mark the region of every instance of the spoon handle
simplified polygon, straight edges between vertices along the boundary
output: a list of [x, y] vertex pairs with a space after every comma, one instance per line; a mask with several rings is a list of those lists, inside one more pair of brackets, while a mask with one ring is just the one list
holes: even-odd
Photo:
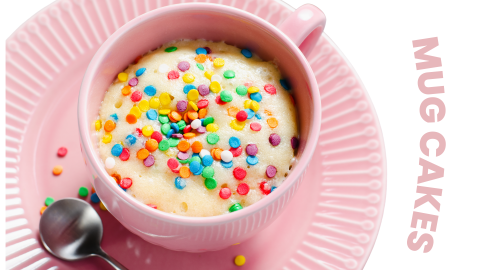
[[95, 255], [102, 258], [110, 264], [114, 269], [119, 270], [128, 270], [128, 269], [115, 259], [109, 255], [101, 249], [95, 253]]

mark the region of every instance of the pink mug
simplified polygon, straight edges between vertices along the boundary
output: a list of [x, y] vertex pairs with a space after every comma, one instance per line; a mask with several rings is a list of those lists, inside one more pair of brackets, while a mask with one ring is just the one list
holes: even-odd
[[[317, 42], [325, 26], [325, 15], [314, 5], [304, 5], [298, 9], [284, 21], [279, 30], [269, 23], [245, 11], [221, 5], [200, 3], [189, 3], [169, 6], [146, 13], [125, 24], [104, 42], [91, 61], [84, 76], [79, 96], [78, 115], [82, 152], [87, 164], [93, 175], [93, 184], [97, 193], [106, 207], [115, 218], [128, 229], [150, 243], [174, 250], [193, 252], [199, 252], [217, 250], [244, 241], [270, 224], [279, 215], [296, 191], [315, 150], [320, 131], [321, 115], [321, 104], [315, 76], [304, 55], [308, 54]], [[107, 173], [98, 154], [94, 125], [104, 94], [119, 72], [126, 68], [136, 57], [156, 48], [167, 42], [184, 38], [222, 41], [240, 48], [249, 48], [265, 60], [275, 60], [282, 74], [288, 78], [298, 110], [300, 131], [300, 143], [297, 156], [297, 161], [287, 179], [273, 192], [258, 202], [239, 211], [224, 215], [209, 217], [186, 217], [155, 210], [141, 203], [122, 190]]]

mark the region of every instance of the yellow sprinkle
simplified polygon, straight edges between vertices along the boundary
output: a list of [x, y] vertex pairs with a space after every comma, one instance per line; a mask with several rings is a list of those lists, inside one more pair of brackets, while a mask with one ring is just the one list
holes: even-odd
[[221, 87], [219, 82], [215, 81], [211, 82], [211, 83], [209, 87], [210, 91], [214, 92], [212, 93], [217, 93], [221, 91]]
[[169, 114], [171, 110], [169, 109], [161, 109], [160, 111], [159, 109], [159, 114], [162, 115], [168, 115]]
[[219, 68], [224, 66], [225, 62], [222, 58], [216, 58], [213, 63], [214, 67]]
[[106, 211], [107, 211], [107, 209], [103, 203], [104, 202], [100, 202], [99, 206], [101, 210]]
[[183, 81], [186, 83], [190, 83], [194, 82], [195, 78], [193, 74], [189, 73], [187, 73], [183, 75]]
[[199, 94], [198, 90], [193, 89], [189, 91], [187, 95], [188, 100], [193, 101], [197, 100], [199, 96]]
[[106, 133], [102, 139], [102, 142], [106, 144], [111, 142], [112, 138], [112, 135], [110, 133]]
[[126, 82], [128, 79], [128, 74], [123, 72], [121, 73], [119, 73], [117, 77], [118, 77], [119, 81], [124, 82]]
[[243, 129], [245, 126], [245, 122], [239, 122], [238, 120], [234, 119], [233, 119], [230, 124], [231, 128], [235, 129], [235, 130], [239, 131], [243, 130]]
[[214, 72], [212, 71], [205, 71], [204, 76], [210, 80], [211, 78], [214, 74]]
[[175, 155], [174, 151], [170, 148], [164, 153], [169, 157], [171, 157], [175, 156]]
[[96, 131], [99, 131], [102, 127], [102, 122], [101, 120], [97, 120], [96, 122], [95, 120], [95, 127]]
[[147, 125], [143, 127], [142, 130], [142, 134], [147, 137], [150, 137], [154, 131], [152, 126], [148, 125]]
[[157, 97], [152, 97], [149, 102], [149, 106], [154, 109], [158, 109], [160, 105], [160, 99]]
[[165, 92], [161, 94], [159, 98], [160, 99], [160, 103], [165, 106], [170, 104], [171, 101], [170, 96], [168, 93]]
[[234, 261], [235, 265], [239, 266], [243, 266], [245, 264], [246, 260], [246, 259], [243, 255], [240, 255], [236, 256]]
[[250, 109], [251, 109], [255, 112], [259, 110], [260, 106], [259, 103], [253, 100], [252, 100], [250, 105]]
[[142, 114], [141, 113], [140, 109], [138, 107], [134, 106], [130, 111], [130, 114], [132, 114], [136, 116], [137, 118], [137, 119], [141, 117]]
[[241, 244], [240, 243], [236, 243], [231, 246], [237, 245]]
[[253, 100], [245, 100], [244, 104], [244, 108], [247, 109], [249, 109], [251, 105], [252, 101]]
[[193, 110], [198, 111], [198, 107], [197, 106], [193, 101], [189, 101], [189, 103], [188, 103], [191, 107]]
[[143, 112], [144, 112], [148, 111], [150, 107], [149, 106], [149, 102], [146, 100], [141, 100], [138, 105], [139, 109]]
[[214, 132], [218, 131], [219, 127], [217, 124], [211, 123], [206, 126], [206, 130], [209, 132]]
[[120, 143], [123, 147], [124, 146], [123, 141], [120, 141]]
[[259, 88], [255, 87], [256, 86], [253, 86], [249, 87], [247, 91], [249, 92], [247, 93], [254, 93], [259, 92]]

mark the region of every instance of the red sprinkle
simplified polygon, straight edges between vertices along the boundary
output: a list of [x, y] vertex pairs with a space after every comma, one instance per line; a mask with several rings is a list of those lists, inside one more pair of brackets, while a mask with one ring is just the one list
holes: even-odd
[[274, 86], [270, 84], [266, 84], [264, 87], [264, 90], [268, 93], [272, 95], [276, 94], [276, 88]]
[[142, 94], [141, 92], [137, 90], [138, 91], [134, 91], [131, 95], [131, 97], [130, 97], [133, 102], [137, 102], [141, 100], [142, 98]]
[[172, 171], [178, 168], [180, 164], [175, 158], [171, 158], [167, 161], [167, 165]]
[[148, 206], [154, 209], [157, 209], [157, 206], [153, 204], [145, 204]]
[[242, 184], [238, 185], [237, 189], [237, 193], [241, 195], [245, 195], [248, 194], [248, 193], [250, 189], [248, 185], [249, 184], [244, 183], [240, 183]]
[[239, 167], [236, 167], [233, 171], [233, 173], [234, 177], [238, 180], [243, 180], [246, 176], [246, 172], [243, 168]]
[[[270, 194], [271, 190], [269, 187], [267, 190], [268, 185], [269, 186], [267, 182], [264, 181], [260, 183], [260, 190], [266, 195]], [[266, 186], [267, 184], [267, 188]]]
[[119, 156], [119, 158], [123, 161], [127, 161], [129, 159], [130, 155], [130, 153], [128, 149], [127, 148], [123, 148], [122, 152]]
[[260, 123], [256, 122], [252, 122], [250, 125], [251, 130], [256, 131], [260, 131], [262, 127]]
[[140, 128], [136, 128], [136, 130], [137, 136], [141, 137], [142, 135], [142, 130]]
[[132, 183], [132, 179], [128, 178], [123, 178], [120, 182], [120, 186], [124, 189], [129, 189], [127, 188], [131, 187]]
[[154, 131], [151, 136], [151, 138], [155, 140], [159, 143], [161, 142], [163, 138], [161, 133], [158, 131]]
[[242, 147], [240, 146], [237, 148], [230, 148], [229, 151], [232, 152], [233, 156], [233, 157], [237, 157], [241, 155], [242, 153]]
[[236, 115], [236, 119], [241, 122], [243, 122], [243, 121], [247, 120], [248, 116], [247, 112], [243, 110], [240, 110]]
[[187, 125], [184, 129], [183, 131], [184, 135], [185, 133], [189, 133], [192, 129], [191, 125]]
[[202, 99], [198, 101], [196, 105], [197, 105], [197, 107], [201, 109], [204, 108], [208, 107], [209, 103], [209, 101], [205, 99]]
[[169, 72], [168, 75], [168, 79], [178, 79], [179, 77], [179, 72], [174, 70], [173, 70]]
[[220, 95], [217, 95], [215, 100], [217, 104], [222, 105], [227, 104], [227, 102], [222, 101], [220, 97]]
[[228, 188], [222, 188], [219, 193], [219, 196], [223, 199], [228, 199], [231, 195], [231, 190]]
[[136, 57], [134, 61], [135, 64], [137, 64], [142, 57], [141, 55], [140, 55]]
[[63, 147], [60, 147], [57, 152], [57, 155], [60, 157], [64, 157], [67, 153], [68, 152], [67, 148]]

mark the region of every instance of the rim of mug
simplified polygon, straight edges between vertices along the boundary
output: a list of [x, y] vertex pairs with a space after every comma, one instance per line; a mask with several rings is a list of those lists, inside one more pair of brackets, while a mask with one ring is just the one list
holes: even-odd
[[85, 150], [85, 154], [100, 180], [106, 182], [106, 186], [116, 195], [142, 213], [160, 220], [176, 224], [186, 224], [194, 226], [216, 225], [238, 220], [251, 215], [269, 206], [291, 189], [303, 175], [315, 151], [320, 130], [321, 118], [321, 106], [313, 106], [312, 119], [314, 126], [310, 132], [314, 135], [306, 143], [304, 152], [292, 171], [278, 188], [272, 193], [244, 209], [227, 214], [205, 217], [195, 217], [176, 215], [151, 208], [132, 197], [108, 180], [109, 175], [101, 165], [101, 161], [90, 139], [90, 124], [86, 116], [87, 101], [86, 94], [94, 76], [93, 70], [96, 70], [107, 52], [123, 34], [131, 30], [141, 23], [166, 13], [189, 11], [196, 8], [200, 11], [216, 12], [244, 18], [264, 27], [280, 41], [283, 45], [287, 46], [304, 67], [311, 90], [312, 104], [321, 104], [316, 79], [310, 66], [304, 55], [293, 41], [281, 31], [270, 23], [248, 12], [233, 7], [210, 3], [183, 3], [160, 8], [150, 11], [139, 16], [126, 23], [114, 32], [101, 46], [90, 61], [81, 84], [79, 96], [77, 113], [81, 145]]

